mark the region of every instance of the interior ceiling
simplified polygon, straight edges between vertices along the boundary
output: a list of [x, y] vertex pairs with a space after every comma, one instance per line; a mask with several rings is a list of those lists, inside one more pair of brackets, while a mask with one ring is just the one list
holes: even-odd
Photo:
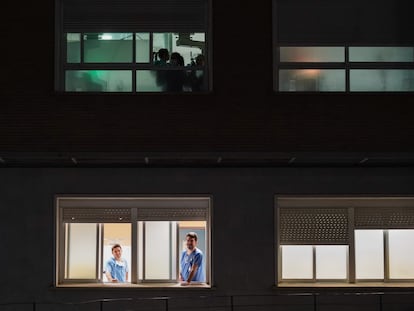
[[91, 153], [50, 153], [21, 152], [17, 153], [0, 153], [0, 167], [125, 167], [236, 167], [255, 166], [278, 167], [372, 167], [414, 166], [414, 153], [302, 153], [298, 152], [276, 153], [225, 153], [210, 153], [206, 152], [194, 153], [173, 153], [169, 152], [147, 153], [107, 153], [103, 152]]

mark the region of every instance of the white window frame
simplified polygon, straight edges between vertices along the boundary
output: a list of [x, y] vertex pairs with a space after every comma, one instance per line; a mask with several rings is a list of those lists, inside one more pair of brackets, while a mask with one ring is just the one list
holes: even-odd
[[[306, 286], [312, 287], [323, 286], [351, 286], [370, 287], [393, 286], [414, 287], [414, 279], [390, 279], [389, 274], [389, 257], [388, 230], [397, 229], [414, 229], [414, 197], [404, 196], [385, 196], [381, 197], [361, 196], [293, 196], [277, 195], [275, 199], [275, 268], [275, 278], [277, 287]], [[383, 230], [384, 278], [380, 279], [369, 280], [356, 278], [355, 257], [355, 230], [366, 230], [372, 229]], [[347, 276], [345, 280], [326, 279], [320, 280], [316, 279], [315, 245], [348, 245], [347, 260]], [[313, 279], [283, 279], [282, 274], [282, 245], [305, 245], [312, 246], [313, 252]], [[304, 234], [300, 223], [305, 224], [312, 222], [312, 213], [319, 217], [323, 215], [331, 215], [335, 220], [329, 224], [338, 223], [341, 228], [337, 228], [332, 231], [327, 227], [326, 231], [321, 235], [312, 229], [307, 230]], [[310, 218], [309, 222], [298, 219], [296, 223], [289, 221], [288, 217], [292, 219], [302, 214], [304, 218]], [[332, 240], [322, 240], [327, 236], [332, 235]], [[316, 221], [323, 227], [323, 221]], [[342, 215], [342, 219], [339, 219], [338, 215]], [[396, 221], [392, 221], [393, 216]]]
[[[55, 195], [55, 226], [56, 230], [55, 247], [55, 287], [69, 287], [73, 286], [80, 287], [120, 286], [131, 287], [169, 287], [178, 285], [180, 244], [178, 240], [178, 233], [173, 235], [177, 241], [173, 242], [176, 246], [172, 253], [176, 258], [170, 257], [170, 265], [176, 269], [175, 273], [171, 274], [169, 279], [163, 280], [147, 280], [138, 277], [140, 267], [142, 276], [145, 276], [145, 263], [141, 268], [138, 260], [139, 252], [144, 253], [145, 249], [139, 250], [138, 242], [142, 240], [143, 229], [146, 221], [164, 221], [172, 223], [180, 220], [201, 220], [206, 222], [205, 233], [206, 247], [204, 256], [206, 273], [206, 283], [194, 283], [193, 286], [205, 288], [210, 288], [212, 283], [211, 260], [211, 204], [212, 198], [207, 196], [113, 196], [89, 195]], [[65, 270], [67, 266], [67, 256], [65, 248], [67, 235], [65, 232], [67, 223], [96, 223], [97, 231], [96, 278], [92, 279], [73, 279], [65, 278]], [[103, 259], [102, 228], [104, 223], [118, 223], [131, 224], [131, 262], [129, 263], [130, 283], [111, 284], [103, 281]], [[174, 280], [171, 275], [176, 275]]]

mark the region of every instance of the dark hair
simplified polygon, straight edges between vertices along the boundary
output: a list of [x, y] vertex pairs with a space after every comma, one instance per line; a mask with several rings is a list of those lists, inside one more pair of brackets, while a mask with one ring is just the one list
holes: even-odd
[[186, 239], [187, 237], [194, 238], [196, 242], [198, 239], [198, 237], [196, 233], [194, 232], [188, 232], [186, 235]]
[[120, 244], [117, 244], [113, 245], [111, 249], [112, 251], [116, 248], [118, 248], [118, 247], [122, 249], [121, 245]]
[[159, 50], [157, 54], [159, 59], [164, 60], [169, 58], [169, 54], [168, 49], [164, 48], [163, 48], [159, 49]]

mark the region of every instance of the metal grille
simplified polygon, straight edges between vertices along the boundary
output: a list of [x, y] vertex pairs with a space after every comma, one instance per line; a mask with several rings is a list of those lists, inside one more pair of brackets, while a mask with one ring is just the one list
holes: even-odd
[[90, 222], [94, 223], [117, 222], [131, 222], [131, 210], [127, 208], [63, 208], [63, 222]]
[[279, 230], [280, 244], [310, 244], [314, 245], [323, 244], [347, 244], [349, 240], [348, 225], [348, 213], [346, 208], [331, 209], [311, 208], [279, 208]]
[[414, 207], [406, 208], [408, 207], [400, 207], [396, 208], [359, 208], [355, 209], [355, 229], [395, 229], [414, 228]]
[[138, 0], [61, 0], [63, 19], [63, 27], [65, 32], [86, 30], [109, 31], [114, 30], [124, 31], [128, 30], [133, 31], [206, 31], [207, 19], [207, 0]]
[[146, 221], [155, 220], [179, 221], [190, 220], [207, 220], [207, 210], [204, 208], [138, 208], [138, 220]]

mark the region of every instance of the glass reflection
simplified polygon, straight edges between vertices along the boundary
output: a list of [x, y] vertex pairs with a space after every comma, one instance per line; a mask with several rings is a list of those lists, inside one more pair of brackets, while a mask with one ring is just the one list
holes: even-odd
[[295, 92], [300, 91], [312, 92], [331, 91], [345, 91], [345, 70], [337, 69], [294, 69], [290, 70], [279, 70], [279, 91]]
[[207, 90], [207, 82], [205, 78], [203, 70], [195, 70], [172, 68], [165, 68], [167, 69], [153, 70], [138, 70], [136, 74], [136, 86], [137, 92], [201, 92]]
[[414, 47], [349, 47], [349, 60], [352, 62], [414, 62]]
[[372, 69], [354, 69], [350, 71], [350, 91], [388, 92], [393, 92], [414, 91], [414, 70]]
[[132, 92], [132, 76], [131, 71], [127, 70], [66, 70], [65, 89], [66, 91], [77, 92]]
[[148, 33], [137, 33], [135, 34], [136, 44], [136, 62], [139, 63], [149, 63], [150, 61], [150, 34]]
[[80, 63], [81, 59], [80, 42], [81, 37], [80, 33], [67, 33], [67, 63]]
[[345, 51], [344, 47], [280, 47], [280, 61], [283, 62], [345, 62]]
[[84, 36], [84, 59], [85, 63], [128, 63], [132, 62], [132, 41], [133, 43], [132, 33], [86, 33]]

